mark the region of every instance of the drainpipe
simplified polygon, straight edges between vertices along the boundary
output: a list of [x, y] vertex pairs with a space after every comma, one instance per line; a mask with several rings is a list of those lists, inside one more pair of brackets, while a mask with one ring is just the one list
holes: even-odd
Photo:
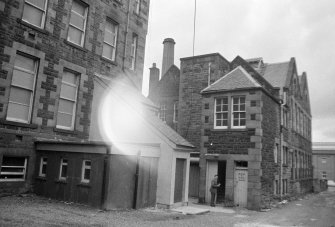
[[133, 209], [136, 209], [137, 203], [137, 193], [138, 189], [139, 173], [139, 165], [140, 161], [141, 151], [138, 151], [137, 156], [136, 168], [135, 175], [135, 181], [134, 192]]
[[280, 150], [280, 183], [281, 187], [280, 194], [280, 199], [282, 202], [283, 190], [283, 151], [283, 134], [282, 127], [283, 109], [283, 103], [284, 105], [282, 98], [280, 101]]
[[125, 68], [126, 52], [127, 40], [128, 32], [129, 28], [130, 14], [130, 4], [131, 0], [128, 0], [128, 4], [127, 17], [127, 21], [125, 33], [124, 44], [123, 56], [122, 69], [124, 72]]

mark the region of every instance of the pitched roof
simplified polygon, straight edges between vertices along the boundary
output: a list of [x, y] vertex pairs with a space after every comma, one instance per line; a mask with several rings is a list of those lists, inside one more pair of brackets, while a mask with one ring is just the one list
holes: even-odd
[[[129, 106], [134, 108], [134, 113], [139, 114], [143, 120], [151, 125], [160, 132], [170, 141], [176, 145], [191, 148], [195, 147], [186, 140], [175, 131], [148, 110], [142, 113], [136, 109], [129, 102]], [[136, 89], [128, 84], [124, 83], [118, 83], [118, 89], [113, 89], [112, 91], [123, 97], [125, 92], [129, 95], [130, 94], [132, 98], [135, 98], [137, 102], [150, 106], [154, 105], [149, 99], [145, 97]], [[95, 80], [103, 83], [106, 88], [112, 85], [110, 84], [115, 84], [116, 82], [111, 83], [111, 79], [105, 77], [96, 73]], [[125, 96], [123, 101], [127, 102], [127, 98]]]
[[280, 63], [266, 64], [266, 65], [263, 76], [266, 80], [270, 82], [273, 87], [283, 87], [286, 85], [286, 81], [288, 76], [289, 66], [290, 62], [284, 62]]
[[159, 131], [169, 139], [169, 140], [177, 145], [185, 147], [194, 148], [194, 146], [186, 140], [180, 135], [157, 117], [158, 116], [153, 115], [145, 117], [148, 119], [146, 119], [153, 127]]
[[250, 88], [261, 87], [261, 85], [245, 70], [242, 66], [238, 66], [233, 70], [206, 88], [201, 91], [204, 92], [208, 92], [219, 91], [237, 89]]

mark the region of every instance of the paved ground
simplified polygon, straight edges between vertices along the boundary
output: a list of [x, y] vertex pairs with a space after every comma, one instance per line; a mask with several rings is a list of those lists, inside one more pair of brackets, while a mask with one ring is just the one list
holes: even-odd
[[102, 211], [85, 206], [65, 203], [30, 195], [24, 197], [16, 196], [4, 197], [0, 198], [0, 226], [130, 226], [157, 226], [161, 227], [168, 226], [224, 226], [247, 227], [284, 226], [318, 226], [335, 227], [335, 192], [325, 192], [318, 194], [311, 194], [300, 200], [290, 202], [267, 212], [258, 212], [241, 209], [234, 209], [218, 207], [212, 208], [207, 206], [195, 205], [199, 208], [203, 208], [210, 209], [210, 212], [200, 215], [185, 215], [169, 211], [152, 209], [121, 211]]

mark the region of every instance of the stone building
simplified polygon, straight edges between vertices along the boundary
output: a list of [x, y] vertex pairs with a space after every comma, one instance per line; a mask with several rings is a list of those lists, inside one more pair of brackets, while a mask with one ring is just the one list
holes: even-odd
[[313, 156], [314, 178], [317, 179], [327, 180], [332, 181], [333, 185], [335, 182], [335, 143], [333, 142], [314, 142], [313, 145]]
[[[298, 75], [294, 57], [287, 62], [270, 64], [264, 63], [262, 58], [244, 59], [238, 56], [231, 63], [218, 53], [181, 58], [179, 72], [173, 64], [170, 68], [177, 73], [166, 72], [158, 81], [159, 68], [151, 67], [149, 98], [158, 105], [162, 107], [160, 117], [165, 116], [166, 123], [172, 127], [176, 127], [168, 116], [175, 112], [175, 103], [178, 103], [178, 117], [177, 128], [179, 133], [196, 147], [195, 152], [191, 154], [189, 194], [198, 197], [200, 202], [209, 202], [209, 193], [210, 181], [214, 174], [218, 173], [221, 186], [218, 191], [218, 202], [224, 202], [255, 209], [266, 207], [274, 200], [283, 198], [310, 191], [312, 187], [311, 115], [307, 80], [306, 73]], [[179, 88], [178, 95], [175, 90], [166, 88]], [[164, 46], [164, 52], [170, 50]]]
[[142, 83], [144, 53], [148, 22], [149, 0], [39, 0], [35, 1], [29, 0], [9, 0], [0, 2], [0, 138], [0, 193], [28, 191], [32, 188], [36, 154], [34, 141], [52, 140], [61, 142], [65, 141], [88, 142], [89, 136], [94, 86], [94, 80], [96, 73], [105, 75], [113, 80], [126, 79], [134, 87], [140, 90]]

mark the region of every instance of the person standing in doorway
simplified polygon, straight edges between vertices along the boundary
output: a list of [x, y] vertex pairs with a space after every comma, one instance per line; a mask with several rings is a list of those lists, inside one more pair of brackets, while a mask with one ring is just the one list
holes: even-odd
[[211, 182], [210, 193], [211, 191], [211, 203], [210, 205], [214, 207], [215, 207], [216, 203], [217, 195], [217, 188], [220, 187], [220, 183], [218, 183], [218, 175], [214, 175], [214, 179]]

